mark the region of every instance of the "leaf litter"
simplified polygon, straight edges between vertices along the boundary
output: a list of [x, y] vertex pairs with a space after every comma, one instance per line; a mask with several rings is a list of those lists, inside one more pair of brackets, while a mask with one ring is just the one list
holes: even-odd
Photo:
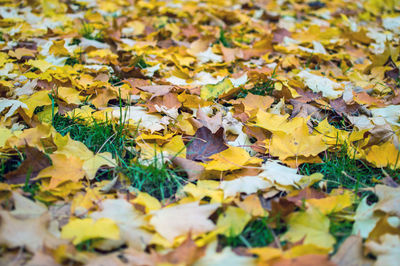
[[0, 225], [1, 265], [156, 265], [161, 264], [184, 265], [303, 265], [396, 265], [400, 243], [399, 178], [400, 95], [399, 68], [400, 2], [396, 0], [330, 1], [156, 1], [106, 0], [74, 1], [5, 1], [0, 8], [1, 29], [0, 34]]

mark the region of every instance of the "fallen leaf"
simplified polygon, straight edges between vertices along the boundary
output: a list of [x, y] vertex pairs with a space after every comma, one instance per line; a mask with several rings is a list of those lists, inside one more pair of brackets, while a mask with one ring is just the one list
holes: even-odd
[[293, 243], [299, 241], [304, 238], [304, 244], [314, 244], [314, 245], [326, 248], [332, 248], [334, 243], [336, 242], [335, 238], [329, 233], [330, 219], [323, 214], [317, 209], [313, 208], [309, 208], [305, 211], [301, 212], [295, 212], [290, 215], [288, 220], [289, 230], [283, 235], [282, 239], [287, 240]]
[[29, 146], [27, 146], [24, 151], [26, 158], [16, 170], [7, 173], [5, 176], [8, 180], [9, 183], [14, 184], [19, 184], [23, 183], [27, 181], [31, 183], [33, 178], [35, 178], [39, 173], [42, 169], [49, 167], [51, 163], [47, 156], [44, 153], [37, 149]]
[[9, 212], [1, 210], [0, 215], [1, 219], [0, 224], [0, 243], [10, 248], [23, 247], [29, 251], [34, 253], [46, 247], [53, 248], [65, 242], [58, 239], [49, 232], [49, 227], [50, 217], [48, 213], [46, 213], [38, 217], [26, 219], [20, 219], [14, 218]]
[[400, 187], [395, 188], [383, 185], [378, 185], [373, 188], [367, 189], [374, 192], [378, 198], [379, 199], [377, 203], [373, 206], [374, 211], [378, 210], [388, 214], [393, 215], [400, 217], [400, 207], [398, 203], [400, 200]]
[[209, 100], [214, 99], [223, 94], [225, 94], [234, 89], [234, 87], [230, 79], [226, 78], [224, 80], [214, 85], [209, 84], [202, 87], [200, 97], [205, 100]]
[[370, 259], [364, 257], [363, 252], [363, 246], [362, 237], [354, 235], [347, 237], [337, 252], [331, 259], [332, 262], [339, 266], [366, 266], [373, 265], [373, 261]]
[[202, 257], [204, 256], [205, 247], [198, 247], [195, 243], [191, 238], [190, 235], [181, 245], [174, 250], [164, 255], [160, 256], [156, 259], [158, 264], [164, 263], [177, 264], [191, 265], [196, 261]]
[[10, 107], [10, 108], [6, 114], [5, 113], [4, 119], [8, 119], [7, 118], [12, 116], [17, 110], [19, 108], [29, 109], [28, 108], [28, 106], [24, 103], [20, 101], [16, 100], [2, 99], [0, 101], [0, 113], [7, 108]]
[[150, 224], [154, 226], [156, 231], [163, 237], [172, 243], [176, 237], [190, 233], [195, 235], [213, 230], [216, 226], [208, 218], [219, 206], [219, 204], [214, 204], [200, 205], [197, 201], [192, 203], [182, 204], [161, 209], [154, 212], [150, 220]]
[[228, 149], [210, 156], [211, 161], [204, 164], [206, 170], [213, 170], [222, 171], [235, 170], [240, 169], [247, 164], [255, 163], [256, 164], [261, 162], [261, 159], [257, 158], [252, 158], [246, 150], [242, 148], [238, 147], [229, 146]]
[[[50, 182], [48, 186], [48, 189], [56, 188], [59, 185], [65, 182], [70, 181], [77, 182], [84, 177], [84, 172], [82, 168], [83, 164], [82, 160], [74, 156], [68, 157], [62, 154], [51, 154], [50, 157], [52, 161], [53, 165], [46, 168], [40, 171], [36, 178], [37, 179], [48, 177], [51, 177]], [[65, 163], [68, 162], [68, 164]]]
[[186, 172], [190, 181], [198, 180], [203, 174], [205, 169], [203, 168], [205, 167], [196, 162], [185, 158], [177, 157], [172, 157], [172, 163], [181, 168]]
[[320, 199], [310, 199], [306, 200], [306, 203], [309, 204], [315, 208], [319, 209], [323, 214], [330, 214], [334, 212], [338, 212], [343, 210], [344, 209], [349, 207], [352, 206], [353, 202], [353, 196], [352, 192], [346, 190], [341, 194], [336, 195], [332, 193], [331, 194], [331, 195], [327, 197]]
[[76, 219], [72, 220], [62, 228], [61, 235], [61, 239], [72, 239], [72, 244], [76, 245], [84, 241], [91, 239], [98, 239], [100, 238], [116, 240], [120, 239], [120, 231], [116, 223], [112, 220], [108, 218], [101, 218], [97, 220], [94, 220], [90, 218], [86, 218], [84, 219]]
[[381, 215], [374, 213], [374, 208], [375, 204], [373, 204], [369, 205], [367, 201], [367, 197], [364, 197], [359, 204], [356, 210], [355, 217], [354, 215], [355, 222], [353, 226], [352, 233], [352, 234], [356, 235], [360, 235], [363, 238], [367, 238], [370, 232], [372, 231], [376, 224], [378, 222], [382, 215]]
[[23, 196], [16, 192], [12, 192], [12, 196], [14, 203], [14, 210], [13, 210], [9, 213], [14, 217], [18, 219], [24, 219], [35, 218], [39, 217], [45, 213], [47, 212], [47, 208], [44, 204], [39, 202], [35, 202]]
[[398, 159], [400, 152], [399, 150], [393, 143], [389, 142], [385, 142], [384, 144], [380, 145], [373, 145], [366, 153], [366, 160], [372, 163], [377, 167], [389, 167], [395, 169], [396, 169], [400, 168], [400, 162], [399, 164]]
[[268, 182], [259, 177], [255, 176], [244, 176], [246, 177], [242, 177], [229, 181], [223, 181], [220, 183], [220, 187], [224, 192], [224, 198], [231, 197], [229, 196], [234, 196], [238, 193], [242, 193], [249, 194], [255, 193], [259, 190], [262, 190], [271, 187], [271, 184]]
[[221, 229], [221, 234], [222, 234], [228, 237], [235, 237], [241, 234], [241, 233], [251, 218], [251, 215], [249, 214], [245, 211], [240, 208], [229, 206], [218, 218], [217, 223], [217, 227]]
[[366, 243], [366, 247], [377, 257], [377, 261], [373, 264], [377, 266], [382, 266], [391, 265], [395, 262], [400, 260], [400, 254], [398, 251], [400, 248], [400, 236], [396, 235], [385, 234], [379, 238], [380, 243], [376, 242], [370, 242]]
[[333, 99], [337, 98], [342, 95], [342, 91], [336, 90], [341, 88], [341, 85], [337, 83], [326, 77], [321, 76], [313, 74], [306, 70], [302, 70], [298, 75], [311, 90], [316, 93], [321, 92], [323, 96], [329, 98], [329, 99]]
[[267, 160], [262, 166], [263, 172], [262, 172], [258, 175], [269, 181], [273, 184], [278, 184], [284, 186], [298, 186], [297, 183], [301, 180], [303, 176], [298, 174], [297, 173], [297, 169], [295, 168], [290, 168], [280, 164], [276, 161]]
[[214, 134], [206, 127], [202, 127], [197, 130], [195, 135], [193, 136], [193, 140], [191, 140], [187, 146], [187, 154], [186, 158], [195, 161], [200, 161], [204, 162], [208, 160], [211, 155], [218, 153], [227, 149], [229, 147], [225, 143], [223, 137], [224, 130], [221, 128]]
[[197, 119], [206, 127], [210, 130], [212, 134], [216, 134], [216, 133], [222, 126], [222, 113], [220, 112], [216, 114], [212, 117], [210, 117], [201, 109], [203, 108], [199, 108], [197, 112]]
[[98, 221], [103, 218], [107, 218], [115, 222], [120, 230], [121, 240], [125, 241], [131, 247], [135, 248], [139, 250], [143, 250], [151, 240], [151, 235], [147, 230], [140, 228], [146, 225], [146, 223], [143, 216], [137, 211], [134, 208], [130, 203], [125, 200], [121, 199], [107, 199], [102, 202], [102, 210], [100, 211], [91, 213], [90, 217]]

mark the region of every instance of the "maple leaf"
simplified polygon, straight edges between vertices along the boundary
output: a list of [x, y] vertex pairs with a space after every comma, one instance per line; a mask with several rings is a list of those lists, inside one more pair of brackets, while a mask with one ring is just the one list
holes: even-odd
[[[302, 126], [295, 129], [291, 131], [285, 133], [281, 132], [277, 132], [273, 134], [269, 148], [272, 155], [277, 156], [282, 160], [287, 159], [288, 157], [307, 156], [316, 156], [321, 152], [327, 149], [327, 145], [323, 141], [322, 135], [318, 135], [314, 136], [309, 134], [308, 128], [306, 124], [303, 124]], [[268, 147], [268, 143], [266, 146]]]
[[230, 92], [234, 87], [231, 81], [231, 80], [226, 78], [222, 81], [214, 85], [207, 85], [202, 87], [201, 89], [201, 93], [200, 95], [202, 99], [207, 100], [213, 99], [223, 94]]
[[222, 113], [220, 112], [218, 113], [212, 117], [208, 117], [208, 116], [203, 110], [203, 108], [199, 108], [197, 112], [197, 119], [206, 127], [211, 130], [211, 133], [214, 134], [219, 130], [222, 125]]
[[377, 256], [377, 260], [374, 265], [381, 266], [385, 265], [389, 265], [396, 261], [399, 261], [400, 255], [398, 251], [400, 248], [400, 237], [397, 235], [385, 234], [379, 238], [380, 244], [374, 241], [366, 243], [366, 247], [371, 250], [374, 255]]
[[0, 101], [0, 113], [7, 108], [10, 107], [10, 108], [6, 114], [5, 113], [4, 119], [6, 119], [11, 116], [16, 112], [18, 108], [23, 108], [28, 109], [28, 106], [24, 103], [20, 101], [16, 100], [2, 99]]
[[202, 127], [198, 129], [193, 137], [193, 141], [192, 139], [187, 146], [187, 154], [186, 158], [192, 160], [206, 162], [211, 155], [218, 153], [227, 149], [229, 147], [225, 143], [223, 138], [223, 134], [224, 130], [221, 128], [214, 134], [206, 127]]
[[283, 186], [297, 186], [298, 182], [302, 179], [302, 175], [297, 174], [297, 169], [284, 166], [275, 161], [268, 160], [268, 161], [263, 164], [262, 166], [263, 172], [260, 173], [259, 176], [264, 178], [268, 180], [272, 183], [276, 183]]
[[218, 228], [223, 230], [224, 231], [220, 232], [228, 237], [234, 237], [239, 235], [250, 220], [252, 216], [245, 211], [240, 208], [229, 206], [224, 213], [223, 213], [218, 217], [217, 226]]
[[112, 220], [118, 225], [120, 232], [121, 236], [121, 240], [126, 241], [130, 247], [135, 248], [139, 250], [143, 250], [147, 245], [150, 241], [151, 237], [150, 233], [140, 227], [147, 225], [144, 219], [140, 213], [134, 209], [132, 205], [125, 200], [121, 199], [108, 199], [102, 202], [102, 211], [90, 213], [90, 217], [98, 220], [102, 218], [107, 218]]
[[395, 188], [387, 186], [382, 185], [378, 185], [374, 187], [376, 188], [370, 188], [367, 190], [374, 191], [379, 200], [373, 207], [374, 211], [378, 210], [393, 215], [400, 217], [400, 207], [398, 203], [400, 199], [400, 187], [395, 187]]
[[9, 212], [1, 210], [0, 213], [1, 220], [0, 227], [0, 243], [10, 247], [8, 248], [24, 247], [31, 252], [35, 253], [45, 247], [54, 247], [64, 243], [49, 232], [49, 227], [50, 217], [47, 212], [39, 217], [24, 219], [15, 219]]
[[309, 88], [315, 92], [322, 92], [323, 97], [332, 98], [330, 99], [338, 98], [342, 93], [341, 91], [335, 90], [341, 88], [341, 85], [333, 81], [328, 78], [313, 74], [305, 70], [303, 70], [297, 75], [302, 79], [303, 79], [305, 83]]
[[211, 161], [204, 164], [206, 170], [211, 170], [224, 171], [241, 169], [244, 166], [248, 164], [257, 164], [261, 162], [261, 159], [257, 158], [252, 158], [246, 150], [242, 148], [238, 147], [229, 146], [228, 149], [210, 156]]
[[[56, 188], [59, 185], [65, 182], [70, 181], [77, 182], [84, 177], [85, 174], [82, 168], [83, 164], [82, 160], [74, 156], [67, 157], [66, 155], [60, 154], [51, 154], [50, 157], [52, 161], [53, 165], [46, 168], [40, 171], [36, 178], [37, 179], [48, 177], [51, 177], [50, 184], [49, 182], [48, 189]], [[68, 161], [68, 164], [65, 163]]]
[[369, 259], [363, 257], [362, 237], [356, 235], [352, 235], [347, 238], [346, 239], [337, 252], [330, 260], [339, 266], [344, 266], [356, 264], [357, 265], [372, 265], [373, 261]]
[[204, 256], [205, 251], [205, 247], [198, 247], [195, 243], [191, 238], [189, 235], [188, 238], [178, 247], [174, 250], [164, 255], [158, 255], [156, 260], [158, 264], [163, 263], [180, 264], [191, 265], [196, 261], [202, 257]]
[[214, 204], [200, 205], [197, 201], [192, 203], [180, 204], [175, 206], [164, 208], [154, 212], [150, 220], [150, 224], [154, 226], [156, 231], [171, 243], [177, 236], [185, 235], [190, 232], [195, 235], [213, 230], [215, 226], [208, 218], [219, 206], [219, 204]]
[[372, 163], [377, 167], [385, 167], [387, 166], [396, 169], [400, 168], [400, 163], [398, 163], [398, 157], [400, 153], [399, 149], [392, 143], [390, 142], [385, 142], [384, 144], [380, 145], [374, 145], [368, 150], [367, 151], [366, 156], [366, 160]]
[[234, 196], [238, 193], [242, 193], [249, 194], [255, 193], [259, 190], [265, 189], [271, 187], [271, 184], [268, 182], [259, 177], [255, 176], [244, 176], [246, 177], [242, 177], [229, 181], [223, 181], [220, 183], [220, 187], [224, 192], [224, 198], [231, 197], [229, 196]]
[[327, 214], [340, 211], [346, 208], [351, 206], [353, 202], [353, 196], [352, 192], [345, 190], [342, 194], [334, 195], [337, 193], [331, 193], [331, 196], [325, 197], [327, 198], [317, 199], [310, 199], [306, 200], [306, 204], [307, 203], [314, 207], [319, 209], [322, 213]]
[[283, 236], [282, 238], [290, 241], [295, 242], [300, 240], [304, 238], [304, 244], [313, 244], [322, 247], [327, 248], [331, 248], [336, 241], [334, 237], [329, 233], [329, 227], [330, 223], [329, 218], [324, 215], [317, 209], [313, 208], [310, 208], [303, 212], [296, 212], [291, 214], [288, 221], [289, 229]]
[[164, 128], [164, 127], [161, 123], [161, 116], [156, 115], [148, 114], [143, 107], [137, 106], [131, 106], [128, 108], [114, 108], [112, 115], [117, 118], [121, 117], [125, 120], [132, 120], [133, 123], [138, 126], [149, 130], [152, 132], [160, 130]]
[[31, 200], [23, 196], [16, 192], [12, 192], [12, 196], [14, 203], [14, 208], [16, 208], [9, 213], [15, 218], [22, 219], [37, 218], [47, 212], [47, 207], [43, 204], [39, 202], [34, 202]]
[[108, 218], [101, 218], [96, 221], [90, 218], [83, 219], [78, 219], [72, 220], [62, 228], [61, 234], [61, 238], [66, 239], [73, 239], [72, 243], [76, 245], [86, 240], [93, 239], [102, 238], [116, 240], [120, 239], [120, 232], [118, 227], [114, 221]]

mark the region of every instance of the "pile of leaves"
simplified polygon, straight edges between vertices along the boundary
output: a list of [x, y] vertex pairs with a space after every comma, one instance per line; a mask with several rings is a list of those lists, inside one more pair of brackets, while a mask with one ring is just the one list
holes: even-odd
[[399, 77], [400, 0], [317, 1], [285, 0], [207, 0], [199, 1], [113, 0], [2, 0], [0, 9], [0, 265], [7, 265], [270, 265], [394, 265], [399, 262], [400, 238], [400, 154], [399, 150], [400, 122], [400, 82]]

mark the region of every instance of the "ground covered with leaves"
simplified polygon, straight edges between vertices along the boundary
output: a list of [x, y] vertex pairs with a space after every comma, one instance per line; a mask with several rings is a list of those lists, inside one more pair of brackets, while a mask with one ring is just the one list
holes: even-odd
[[140, 0], [43, 0], [15, 1], [1, 0], [0, 12], [0, 265], [350, 265], [398, 265], [400, 258], [400, 156], [399, 149], [400, 85], [399, 74], [400, 0], [313, 1], [287, 0], [148, 1]]

